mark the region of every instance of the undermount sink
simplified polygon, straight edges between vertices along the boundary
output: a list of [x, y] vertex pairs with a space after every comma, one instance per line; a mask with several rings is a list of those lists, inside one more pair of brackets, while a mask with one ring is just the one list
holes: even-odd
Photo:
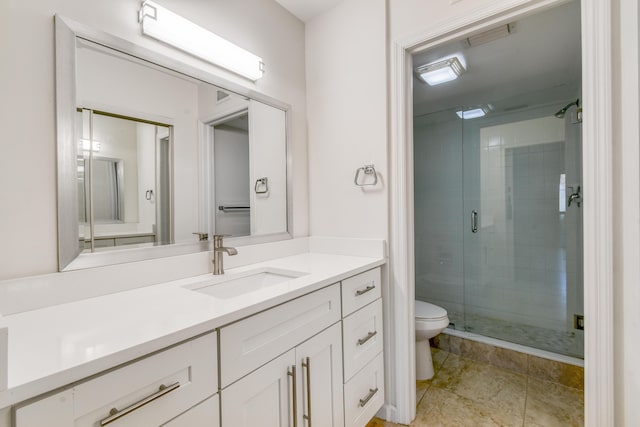
[[263, 270], [245, 273], [244, 275], [226, 280], [219, 283], [208, 283], [202, 287], [192, 288], [195, 291], [209, 295], [221, 299], [228, 299], [263, 290], [287, 281], [293, 280], [306, 274], [299, 272], [290, 270], [270, 269], [261, 269]]

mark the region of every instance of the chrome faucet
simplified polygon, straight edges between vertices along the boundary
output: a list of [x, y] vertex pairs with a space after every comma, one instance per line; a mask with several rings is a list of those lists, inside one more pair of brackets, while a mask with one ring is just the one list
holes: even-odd
[[213, 275], [219, 275], [224, 274], [223, 261], [223, 253], [226, 252], [230, 256], [237, 255], [237, 249], [230, 247], [223, 247], [223, 235], [214, 235], [213, 238], [214, 243], [213, 256]]

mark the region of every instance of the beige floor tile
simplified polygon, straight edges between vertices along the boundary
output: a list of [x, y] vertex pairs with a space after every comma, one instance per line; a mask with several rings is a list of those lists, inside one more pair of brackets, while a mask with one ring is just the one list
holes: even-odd
[[530, 377], [527, 392], [527, 399], [525, 413], [525, 426], [555, 427], [584, 426], [584, 399], [583, 392], [574, 388]]
[[378, 418], [373, 418], [367, 425], [366, 427], [404, 427], [403, 425], [389, 422]]
[[522, 423], [524, 412], [526, 395], [527, 377], [521, 374], [501, 369], [486, 363], [474, 361], [451, 353], [440, 370], [433, 379], [430, 387], [422, 400], [426, 400], [433, 388], [442, 389], [469, 400], [490, 410], [498, 411], [503, 414], [509, 425], [517, 420]]
[[488, 407], [444, 389], [433, 387], [428, 390], [419, 406], [417, 415], [411, 427], [447, 426], [456, 427], [515, 426], [522, 427], [522, 416], [516, 418], [507, 412]]
[[[431, 347], [432, 358], [434, 367], [434, 372], [437, 374], [448, 357], [449, 353], [440, 349]], [[416, 382], [416, 405], [418, 405], [422, 399], [425, 393], [431, 384], [433, 380], [425, 380]]]
[[437, 373], [445, 362], [449, 354], [449, 353], [440, 349], [431, 347], [432, 358], [434, 367], [434, 372]]
[[416, 405], [419, 405], [425, 394], [431, 384], [431, 380], [428, 380], [424, 381], [417, 381], [416, 384]]
[[491, 364], [499, 368], [510, 370], [526, 375], [528, 371], [528, 358], [526, 354], [502, 348], [487, 344], [469, 340], [462, 340], [460, 347], [460, 355], [470, 359]]
[[584, 389], [584, 368], [551, 360], [529, 355], [528, 375], [532, 377], [557, 383], [567, 386], [579, 389]]

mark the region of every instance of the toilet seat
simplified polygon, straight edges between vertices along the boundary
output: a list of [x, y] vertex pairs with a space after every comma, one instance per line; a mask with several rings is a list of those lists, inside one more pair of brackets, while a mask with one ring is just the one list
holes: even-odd
[[415, 300], [415, 317], [417, 321], [434, 321], [443, 320], [447, 319], [447, 311], [443, 308], [424, 301]]

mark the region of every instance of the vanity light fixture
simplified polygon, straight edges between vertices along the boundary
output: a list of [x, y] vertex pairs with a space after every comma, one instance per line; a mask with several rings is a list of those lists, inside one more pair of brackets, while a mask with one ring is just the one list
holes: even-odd
[[262, 77], [264, 69], [264, 64], [261, 58], [161, 6], [153, 1], [147, 0], [142, 3], [139, 13], [139, 21], [142, 27], [142, 33], [179, 49], [244, 77], [252, 81], [256, 81]]
[[417, 75], [425, 82], [431, 86], [437, 85], [443, 83], [457, 79], [460, 75], [466, 71], [457, 55], [449, 58], [439, 60], [435, 62], [418, 67], [416, 70]]

